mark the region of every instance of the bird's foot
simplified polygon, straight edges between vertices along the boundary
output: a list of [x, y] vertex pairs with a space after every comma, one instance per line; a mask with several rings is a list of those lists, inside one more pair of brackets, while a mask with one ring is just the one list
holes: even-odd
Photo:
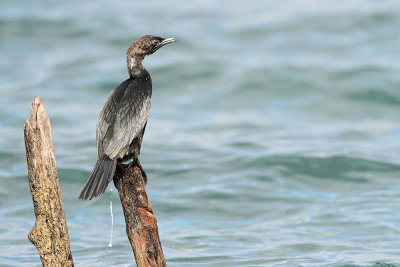
[[139, 167], [140, 171], [141, 171], [142, 175], [145, 185], [147, 185], [147, 175], [142, 166], [138, 158], [136, 159], [130, 159], [123, 162], [118, 162], [118, 165], [121, 170], [123, 170], [132, 166], [132, 165], [135, 166]]

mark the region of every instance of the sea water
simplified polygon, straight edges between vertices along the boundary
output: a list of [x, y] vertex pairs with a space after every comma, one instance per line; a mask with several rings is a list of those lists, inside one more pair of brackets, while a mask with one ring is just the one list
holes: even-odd
[[[110, 91], [127, 78], [125, 51], [134, 40], [146, 33], [178, 38], [178, 42], [167, 46], [143, 60], [153, 79], [152, 107], [142, 147], [141, 162], [148, 175], [147, 191], [157, 220], [167, 266], [383, 266], [400, 265], [400, 5], [398, 1], [202, 1], [26, 1], [2, 0], [0, 7], [0, 266], [41, 266], [37, 250], [26, 238], [35, 220], [28, 182], [23, 133], [24, 122], [30, 115], [31, 101], [40, 94], [50, 117], [62, 195], [75, 266], [134, 266], [134, 258], [125, 231], [125, 225], [117, 191], [108, 189], [104, 195], [89, 202], [78, 201], [78, 196], [96, 161], [95, 131], [98, 112]], [[108, 248], [111, 226], [110, 201], [113, 205], [112, 247]]]

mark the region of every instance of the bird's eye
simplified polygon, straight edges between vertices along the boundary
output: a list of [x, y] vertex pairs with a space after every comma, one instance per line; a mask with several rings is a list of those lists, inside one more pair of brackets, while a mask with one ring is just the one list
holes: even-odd
[[156, 39], [152, 41], [152, 45], [157, 45], [161, 42], [160, 41]]

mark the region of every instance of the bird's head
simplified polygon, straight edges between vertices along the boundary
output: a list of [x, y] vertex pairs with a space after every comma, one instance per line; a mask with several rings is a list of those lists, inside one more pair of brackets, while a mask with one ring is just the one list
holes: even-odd
[[141, 62], [145, 56], [152, 54], [160, 48], [170, 43], [177, 41], [177, 38], [162, 38], [157, 36], [151, 35], [145, 35], [138, 39], [131, 45], [127, 51], [127, 59], [128, 71], [131, 76], [140, 72], [143, 68]]
[[144, 56], [152, 54], [160, 48], [165, 45], [176, 41], [176, 38], [162, 38], [157, 36], [149, 35], [145, 35], [140, 38], [133, 43], [129, 48], [127, 52], [128, 56]]

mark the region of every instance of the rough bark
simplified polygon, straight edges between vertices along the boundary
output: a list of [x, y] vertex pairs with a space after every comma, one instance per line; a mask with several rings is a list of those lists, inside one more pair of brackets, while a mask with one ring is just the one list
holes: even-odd
[[125, 218], [126, 226], [126, 231], [134, 253], [136, 262], [138, 267], [151, 266], [166, 266], [159, 236], [156, 218], [154, 217], [152, 208], [147, 195], [143, 175], [136, 161], [128, 167], [122, 170], [119, 167], [114, 177], [114, 184], [118, 190]]
[[28, 170], [30, 189], [33, 201], [36, 220], [35, 224], [28, 236], [29, 240], [35, 245], [38, 250], [43, 266], [73, 266], [73, 262], [70, 247], [68, 231], [62, 203], [53, 144], [50, 126], [50, 122], [44, 106], [40, 97], [36, 97], [32, 103], [31, 116], [31, 121], [27, 120], [24, 126], [24, 132]]

